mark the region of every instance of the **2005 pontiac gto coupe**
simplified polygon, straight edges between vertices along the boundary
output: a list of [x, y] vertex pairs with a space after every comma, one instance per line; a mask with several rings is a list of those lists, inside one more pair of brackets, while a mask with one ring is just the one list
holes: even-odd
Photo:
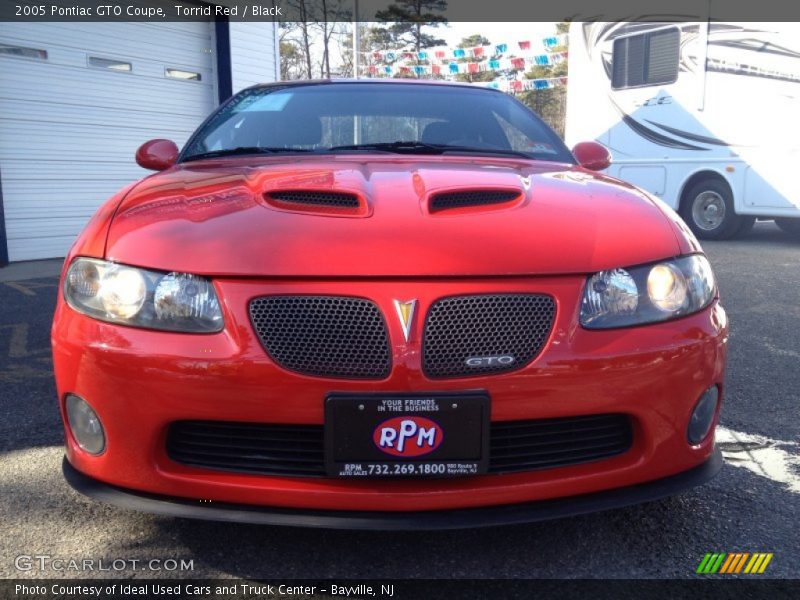
[[65, 477], [78, 491], [125, 506], [187, 517], [354, 528], [437, 528], [521, 522], [597, 510], [661, 497], [710, 479], [722, 465], [713, 434], [721, 403], [728, 326], [708, 260], [687, 227], [656, 198], [600, 173], [611, 161], [605, 148], [589, 141], [569, 151], [546, 125], [512, 97], [497, 91], [466, 86], [401, 82], [326, 81], [255, 86], [232, 97], [198, 129], [181, 151], [167, 139], [145, 143], [135, 156], [140, 166], [161, 171], [121, 191], [100, 208], [67, 256], [52, 335], [59, 402], [66, 429]]

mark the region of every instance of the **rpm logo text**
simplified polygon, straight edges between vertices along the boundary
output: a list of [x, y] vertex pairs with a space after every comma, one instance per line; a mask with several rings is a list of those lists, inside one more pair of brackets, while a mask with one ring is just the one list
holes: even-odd
[[431, 453], [441, 445], [444, 436], [443, 431], [439, 425], [430, 419], [418, 416], [403, 416], [392, 418], [382, 422], [374, 429], [373, 440], [378, 449], [387, 454], [400, 457], [418, 457]]

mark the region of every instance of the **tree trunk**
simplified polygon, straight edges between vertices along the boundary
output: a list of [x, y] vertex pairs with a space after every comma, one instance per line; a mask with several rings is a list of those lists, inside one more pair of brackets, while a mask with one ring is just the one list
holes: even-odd
[[329, 24], [328, 20], [327, 1], [325, 0], [321, 0], [322, 14], [322, 29], [323, 53], [322, 70], [324, 71], [322, 75], [324, 77], [330, 78], [331, 75], [330, 70], [329, 49], [330, 39], [330, 34], [328, 30]]
[[326, 42], [326, 46], [324, 55], [324, 59], [327, 77], [328, 78], [332, 77], [331, 76], [330, 59], [330, 54], [328, 49], [328, 45]]
[[302, 28], [303, 46], [306, 62], [307, 76], [310, 80], [313, 76], [312, 71], [312, 61], [310, 49], [310, 38], [307, 25], [304, 21]]
[[417, 55], [420, 51], [421, 47], [422, 24], [420, 20], [422, 13], [422, 4], [419, 0], [415, 4], [416, 14], [418, 18], [415, 25], [416, 35], [416, 49]]
[[306, 2], [306, 0], [299, 0], [298, 5], [301, 19], [300, 24], [302, 35], [302, 43], [306, 64], [306, 75], [308, 79], [313, 78], [311, 53], [310, 48], [311, 44], [308, 26], [308, 12]]

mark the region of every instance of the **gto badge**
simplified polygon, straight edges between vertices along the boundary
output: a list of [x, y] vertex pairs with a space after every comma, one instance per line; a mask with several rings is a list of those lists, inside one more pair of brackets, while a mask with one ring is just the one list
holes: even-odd
[[379, 424], [373, 432], [373, 441], [379, 450], [387, 454], [400, 457], [416, 457], [425, 455], [437, 449], [443, 441], [443, 431], [439, 425], [430, 419], [419, 416], [400, 416], [391, 418]]
[[394, 300], [396, 311], [400, 320], [405, 341], [409, 342], [410, 333], [413, 320], [417, 301], [416, 299], [406, 301]]
[[514, 356], [506, 355], [502, 355], [500, 356], [474, 357], [467, 358], [465, 362], [468, 367], [472, 367], [474, 368], [481, 367], [504, 366], [513, 364], [516, 360]]

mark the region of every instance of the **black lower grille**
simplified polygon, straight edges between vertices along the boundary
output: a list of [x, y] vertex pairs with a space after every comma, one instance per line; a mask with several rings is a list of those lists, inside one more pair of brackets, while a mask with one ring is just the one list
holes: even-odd
[[376, 304], [366, 299], [340, 296], [269, 296], [251, 300], [250, 314], [253, 325], [264, 348], [276, 363], [287, 369], [303, 374], [339, 378], [380, 379], [388, 376], [391, 368], [391, 353], [385, 321]]
[[500, 422], [492, 423], [490, 443], [490, 471], [494, 473], [507, 473], [559, 467], [599, 460], [621, 454], [630, 448], [632, 441], [632, 430], [629, 418], [625, 415], [609, 414], [543, 420]]
[[435, 378], [464, 377], [515, 370], [531, 362], [541, 351], [551, 331], [555, 315], [555, 302], [550, 296], [526, 294], [489, 294], [442, 298], [432, 304], [426, 319], [423, 338], [423, 370], [428, 377]]
[[283, 476], [321, 476], [325, 474], [323, 450], [323, 435], [322, 426], [258, 424], [206, 421], [183, 421], [174, 423], [170, 426], [167, 441], [167, 454], [175, 462], [212, 469]]
[[[171, 424], [167, 440], [167, 452], [172, 461], [209, 469], [292, 477], [324, 476], [323, 426], [317, 425], [285, 425], [198, 421], [184, 421]], [[521, 472], [560, 467], [605, 459], [624, 453], [632, 445], [632, 426], [626, 415], [609, 414], [552, 419], [491, 423], [489, 472], [495, 474]]]

